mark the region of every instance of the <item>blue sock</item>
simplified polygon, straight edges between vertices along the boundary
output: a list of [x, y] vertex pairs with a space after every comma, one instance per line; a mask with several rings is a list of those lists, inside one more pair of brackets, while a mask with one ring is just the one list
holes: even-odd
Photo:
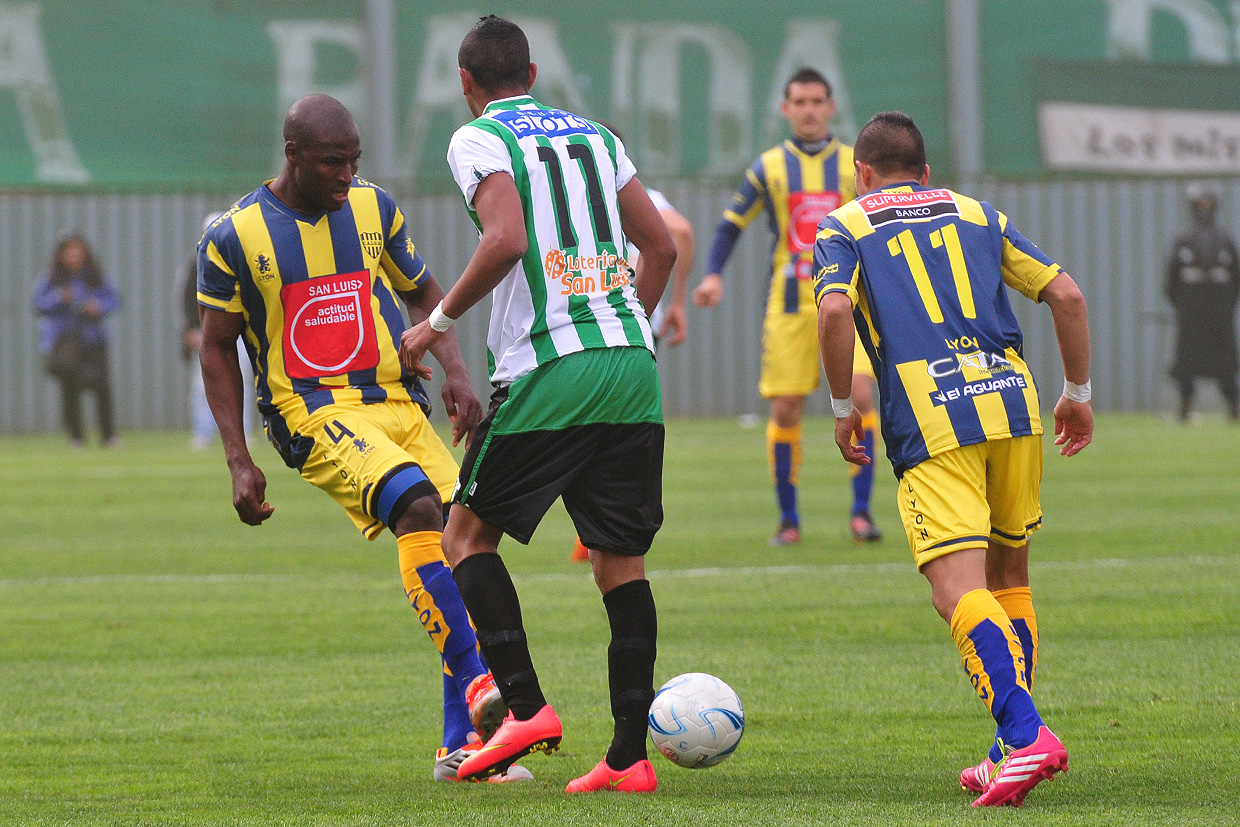
[[1011, 748], [1023, 748], [1036, 740], [1042, 721], [1027, 688], [1024, 670], [1016, 664], [1025, 658], [1010, 620], [992, 593], [985, 589], [975, 589], [962, 596], [958, 602], [950, 622], [952, 636], [962, 657], [962, 663], [976, 691], [993, 716], [1004, 744]]
[[1009, 747], [1022, 748], [1036, 741], [1039, 728], [1043, 723], [1026, 688], [1018, 684], [1005, 635], [989, 620], [985, 620], [970, 631], [968, 636], [972, 641], [980, 658], [986, 665], [991, 688], [994, 694], [991, 704], [991, 712], [998, 725], [998, 735]]
[[799, 516], [797, 506], [797, 487], [789, 480], [789, 472], [791, 465], [791, 447], [785, 443], [774, 445], [776, 478], [775, 489], [780, 515], [781, 526], [799, 526]]
[[[875, 462], [873, 461], [868, 465], [859, 466], [851, 465], [852, 477], [853, 502], [851, 512], [851, 516], [869, 512], [871, 495], [873, 486]], [[864, 437], [860, 444], [864, 447], [867, 454], [874, 461], [875, 433], [873, 428], [865, 428]]]
[[454, 677], [450, 674], [445, 663], [443, 678], [443, 704], [444, 722], [442, 746], [451, 752], [465, 745], [468, 741], [468, 737], [474, 730], [469, 717], [467, 705]]
[[441, 654], [463, 697], [465, 690], [471, 681], [486, 672], [479, 655], [476, 636], [450, 570], [445, 563], [435, 562], [416, 567], [416, 572], [421, 582], [423, 590], [431, 596], [447, 630], [447, 635], [443, 642]]
[[[1012, 618], [1012, 625], [1021, 644], [1025, 659], [1025, 682], [1031, 693], [1032, 688], [1034, 665], [1036, 661], [1036, 649], [1029, 620], [1025, 618]], [[998, 741], [1000, 734], [997, 729], [994, 743], [992, 745], [988, 754], [992, 762], [997, 763], [1002, 759], [1002, 751], [999, 746]]]
[[767, 436], [768, 457], [775, 486], [775, 490], [780, 513], [780, 527], [799, 526], [799, 516], [797, 508], [797, 487], [801, 457], [800, 445], [801, 437], [801, 429], [800, 425], [785, 428], [776, 425], [773, 420], [768, 423]]

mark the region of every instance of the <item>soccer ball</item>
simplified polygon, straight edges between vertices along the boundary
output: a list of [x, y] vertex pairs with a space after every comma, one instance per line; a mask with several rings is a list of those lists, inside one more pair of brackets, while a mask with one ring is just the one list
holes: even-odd
[[667, 759], [680, 766], [695, 769], [716, 765], [731, 755], [740, 742], [744, 727], [744, 713], [739, 697], [725, 682], [714, 676], [702, 673], [686, 673], [671, 679], [658, 690], [649, 711], [648, 720], [651, 737], [656, 747]]

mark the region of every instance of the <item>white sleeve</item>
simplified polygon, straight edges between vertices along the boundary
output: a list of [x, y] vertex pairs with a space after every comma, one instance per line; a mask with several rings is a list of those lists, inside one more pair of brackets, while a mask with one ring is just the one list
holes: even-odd
[[616, 157], [617, 161], [616, 184], [617, 191], [623, 188], [630, 180], [636, 176], [636, 168], [628, 156], [622, 141], [619, 137], [615, 137], [616, 145]]
[[674, 211], [674, 208], [663, 193], [657, 190], [647, 188], [647, 192], [656, 209], [661, 212]]
[[463, 195], [468, 206], [473, 209], [473, 198], [478, 184], [489, 175], [496, 172], [506, 172], [514, 177], [512, 161], [504, 141], [492, 133], [467, 124], [455, 132], [449, 144], [447, 160], [455, 180]]

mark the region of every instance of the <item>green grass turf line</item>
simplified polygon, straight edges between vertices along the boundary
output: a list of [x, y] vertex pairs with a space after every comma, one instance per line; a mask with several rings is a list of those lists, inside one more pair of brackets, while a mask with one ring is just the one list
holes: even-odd
[[895, 510], [895, 481], [885, 460], [878, 465], [874, 513], [887, 538], [877, 545], [856, 545], [847, 536], [849, 481], [824, 419], [807, 422], [802, 491], [804, 540], [798, 547], [768, 548], [776, 517], [762, 432], [727, 421], [669, 422], [665, 479], [666, 523], [647, 562], [661, 617], [657, 682], [684, 671], [713, 671], [737, 689], [747, 709], [747, 732], [735, 756], [709, 771], [682, 771], [651, 751], [661, 787], [654, 796], [564, 796], [563, 785], [599, 761], [610, 734], [605, 675], [606, 617], [585, 567], [568, 562], [573, 530], [558, 504], [527, 549], [509, 541], [501, 547], [520, 591], [535, 663], [566, 728], [561, 752], [526, 759], [534, 784], [450, 785], [430, 781], [440, 722], [437, 657], [403, 599], [391, 536], [367, 544], [331, 500], [299, 479], [264, 445], [255, 447], [277, 513], [264, 527], [247, 528], [234, 517], [221, 453], [188, 454], [184, 434], [128, 434], [120, 451], [72, 451], [56, 437], [0, 437], [0, 470], [7, 485], [0, 507], [0, 824], [386, 825], [617, 824], [856, 825], [1006, 823], [1050, 825], [1234, 825], [1240, 762], [1240, 529], [1240, 429], [1210, 419], [1183, 429], [1146, 416], [1101, 416], [1096, 443], [1067, 461], [1046, 440], [1045, 527], [1035, 535], [1032, 572], [1042, 645], [1034, 694], [1044, 717], [1070, 748], [1071, 772], [1031, 793], [1024, 809], [977, 813], [954, 781], [960, 767], [979, 760], [993, 731], [912, 563]]

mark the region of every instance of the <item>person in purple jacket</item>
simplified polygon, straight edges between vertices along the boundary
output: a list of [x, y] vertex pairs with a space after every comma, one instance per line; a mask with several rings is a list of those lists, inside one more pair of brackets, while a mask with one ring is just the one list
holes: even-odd
[[34, 292], [34, 308], [40, 316], [40, 347], [47, 370], [57, 379], [61, 387], [64, 424], [72, 444], [78, 447], [85, 445], [80, 402], [83, 389], [95, 393], [100, 438], [106, 447], [115, 447], [117, 443], [113, 419], [111, 384], [108, 365], [108, 347], [105, 318], [119, 308], [120, 301], [116, 290], [104, 277], [85, 240], [78, 234], [68, 234], [59, 239], [47, 271], [40, 278]]

